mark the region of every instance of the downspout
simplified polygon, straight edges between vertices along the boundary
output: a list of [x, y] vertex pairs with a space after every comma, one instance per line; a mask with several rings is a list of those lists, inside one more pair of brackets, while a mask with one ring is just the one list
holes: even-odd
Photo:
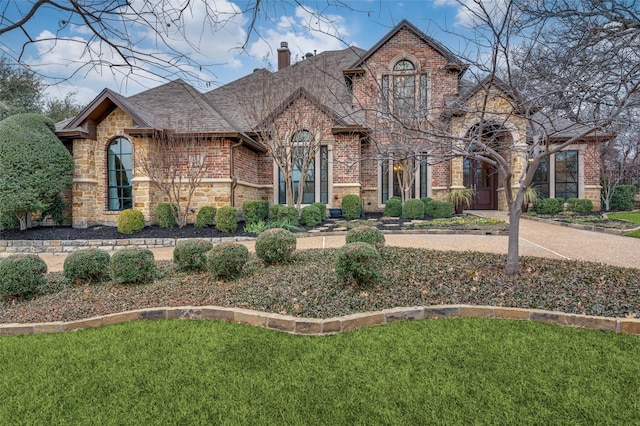
[[234, 161], [234, 148], [240, 146], [244, 142], [240, 141], [230, 146], [230, 178], [232, 182], [230, 194], [230, 205], [235, 208], [235, 190], [237, 186], [237, 177], [235, 176]]

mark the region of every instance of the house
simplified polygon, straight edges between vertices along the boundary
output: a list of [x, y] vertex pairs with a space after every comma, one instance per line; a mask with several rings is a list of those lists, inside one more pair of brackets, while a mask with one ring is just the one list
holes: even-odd
[[[306, 55], [303, 60], [291, 64], [291, 54], [285, 41], [278, 50], [278, 71], [259, 69], [235, 81], [203, 94], [180, 79], [127, 98], [105, 88], [76, 118], [57, 125], [57, 135], [72, 151], [76, 166], [71, 194], [73, 226], [79, 227], [115, 223], [120, 210], [131, 208], [141, 209], [147, 221], [154, 222], [156, 205], [167, 200], [140, 166], [141, 154], [148, 155], [161, 138], [174, 138], [175, 150], [180, 150], [180, 140], [195, 134], [201, 141], [199, 151], [189, 154], [207, 167], [192, 197], [192, 207], [233, 205], [240, 209], [244, 200], [264, 199], [274, 204], [288, 202], [284, 176], [269, 153], [265, 122], [302, 148], [312, 138], [319, 144], [308, 170], [301, 171], [294, 162], [292, 172], [293, 186], [304, 185], [302, 203], [320, 202], [339, 208], [344, 194], [360, 194], [368, 211], [382, 211], [386, 200], [404, 190], [406, 197], [442, 199], [451, 188], [473, 187], [477, 194], [471, 209], [506, 209], [503, 183], [491, 165], [457, 156], [430, 162], [432, 154], [413, 132], [399, 129], [389, 117], [410, 116], [412, 120], [432, 120], [447, 124], [449, 132], [463, 136], [473, 131], [478, 122], [471, 108], [487, 90], [486, 82], [471, 84], [463, 78], [468, 66], [439, 43], [404, 20], [367, 51], [355, 48]], [[587, 137], [545, 160], [534, 181], [544, 197], [590, 198], [598, 208], [600, 197], [597, 138]], [[490, 111], [510, 117], [493, 128], [483, 130], [513, 145], [526, 146], [529, 129], [499, 82], [491, 83]], [[519, 174], [527, 159], [516, 151], [511, 156], [514, 172]], [[398, 154], [400, 147], [413, 151], [410, 164]], [[159, 163], [168, 160], [158, 157], [153, 160]], [[558, 137], [571, 137], [571, 131]]]

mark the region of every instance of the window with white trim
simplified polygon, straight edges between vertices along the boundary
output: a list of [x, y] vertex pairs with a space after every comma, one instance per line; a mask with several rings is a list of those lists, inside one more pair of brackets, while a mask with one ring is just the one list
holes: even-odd
[[390, 111], [400, 117], [411, 118], [422, 117], [426, 115], [428, 108], [428, 81], [427, 74], [422, 74], [418, 72], [414, 63], [407, 59], [402, 59], [395, 64], [391, 74], [386, 74], [382, 76], [381, 82], [383, 101]]

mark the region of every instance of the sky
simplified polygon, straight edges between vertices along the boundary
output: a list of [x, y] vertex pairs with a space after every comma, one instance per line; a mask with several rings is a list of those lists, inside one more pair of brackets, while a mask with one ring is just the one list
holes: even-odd
[[[286, 41], [292, 53], [292, 61], [300, 60], [305, 53], [344, 49], [349, 45], [369, 49], [403, 18], [456, 53], [463, 53], [467, 45], [463, 37], [470, 20], [464, 8], [454, 0], [410, 0], [398, 1], [376, 0], [262, 0], [253, 29], [249, 28], [252, 12], [248, 7], [255, 2], [244, 0], [191, 0], [180, 21], [159, 10], [149, 10], [149, 5], [184, 4], [186, 0], [167, 0], [151, 2], [132, 0], [132, 6], [149, 13], [144, 16], [160, 16], [168, 19], [148, 22], [156, 30], [127, 21], [116, 34], [101, 33], [107, 39], [122, 37], [133, 42], [136, 48], [155, 60], [172, 60], [171, 52], [183, 54], [180, 68], [158, 67], [142, 62], [132, 75], [128, 68], [119, 66], [114, 54], [89, 32], [78, 16], [72, 17], [51, 8], [40, 8], [22, 30], [14, 30], [2, 35], [0, 46], [3, 55], [14, 59], [22, 54], [22, 60], [37, 72], [48, 77], [43, 79], [49, 86], [46, 92], [49, 97], [62, 98], [69, 92], [75, 92], [75, 98], [81, 104], [87, 104], [106, 87], [128, 96], [177, 78], [183, 78], [203, 92], [251, 73], [256, 68], [277, 68], [277, 49], [282, 41]], [[34, 0], [7, 0], [0, 17], [0, 28], [7, 26], [29, 9]], [[113, 66], [87, 66], [89, 55]], [[26, 34], [37, 41], [23, 50]], [[181, 26], [171, 24], [184, 22], [184, 31], [178, 31]], [[500, 0], [486, 0], [488, 5]], [[62, 42], [56, 34], [68, 39]], [[462, 0], [470, 5], [473, 0]]]

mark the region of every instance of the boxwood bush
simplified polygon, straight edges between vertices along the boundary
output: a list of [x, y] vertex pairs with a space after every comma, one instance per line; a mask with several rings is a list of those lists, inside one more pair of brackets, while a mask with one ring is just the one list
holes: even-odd
[[630, 211], [634, 209], [635, 201], [635, 197], [637, 190], [636, 185], [620, 185], [615, 188], [610, 201], [610, 206], [611, 210], [624, 211]]
[[327, 208], [326, 204], [319, 202], [315, 202], [317, 203], [310, 204], [317, 207], [321, 213], [321, 220], [324, 221], [327, 217]]
[[453, 216], [453, 208], [451, 203], [444, 201], [438, 201], [434, 200], [428, 204], [425, 214], [432, 218], [449, 218]]
[[377, 249], [368, 243], [362, 242], [347, 243], [337, 251], [335, 269], [338, 279], [345, 284], [349, 285], [364, 286], [374, 284], [381, 276], [382, 267], [381, 256]]
[[243, 202], [243, 217], [246, 225], [254, 224], [260, 221], [267, 221], [269, 217], [269, 205], [268, 201], [264, 200], [248, 200]]
[[118, 232], [126, 235], [130, 235], [140, 231], [145, 228], [144, 219], [143, 213], [139, 211], [134, 209], [127, 209], [120, 212], [118, 217], [117, 224], [117, 228]]
[[373, 246], [378, 249], [384, 247], [385, 243], [385, 238], [383, 233], [375, 227], [371, 226], [361, 226], [349, 230], [346, 236], [346, 243], [361, 242], [365, 242]]
[[12, 213], [6, 213], [0, 212], [0, 231], [7, 230], [15, 229], [19, 228], [20, 223], [17, 217]]
[[534, 211], [539, 214], [554, 214], [562, 212], [563, 208], [564, 200], [563, 198], [539, 198], [534, 201], [533, 208]]
[[585, 212], [592, 212], [594, 208], [593, 202], [589, 199], [569, 198], [567, 201], [568, 206], [567, 207], [568, 211], [580, 213]]
[[283, 222], [289, 225], [295, 226], [299, 226], [299, 214], [297, 208], [293, 206], [281, 206], [277, 211], [276, 222]]
[[268, 216], [269, 221], [277, 221], [278, 219], [278, 214], [280, 210], [283, 206], [278, 204], [274, 204], [270, 206], [269, 211], [269, 218]]
[[46, 283], [45, 275], [47, 272], [47, 265], [40, 257], [34, 254], [15, 254], [0, 260], [0, 294], [6, 296], [11, 296], [22, 297], [31, 295]]
[[296, 248], [296, 237], [290, 232], [281, 228], [272, 228], [261, 233], [256, 239], [255, 245], [256, 255], [267, 265], [271, 265], [285, 263], [289, 261], [291, 256]]
[[361, 214], [362, 204], [361, 198], [355, 194], [346, 194], [342, 199], [342, 210], [343, 216], [347, 219], [355, 219], [359, 218]]
[[216, 208], [212, 206], [202, 206], [198, 211], [196, 218], [195, 227], [200, 228], [205, 228], [212, 224], [215, 218], [216, 212]]
[[159, 227], [163, 228], [167, 228], [176, 227], [177, 223], [175, 218], [173, 212], [176, 212], [177, 208], [168, 203], [159, 203], [156, 209], [156, 222]]
[[428, 204], [432, 202], [434, 200], [430, 197], [423, 197], [419, 200], [421, 200], [424, 206], [424, 208], [425, 212], [426, 212]]
[[384, 216], [395, 217], [400, 217], [402, 214], [402, 203], [400, 198], [393, 197], [388, 200], [385, 204], [384, 212]]
[[406, 219], [422, 219], [424, 216], [424, 204], [421, 200], [417, 199], [411, 199], [406, 201], [402, 207], [402, 217]]
[[204, 269], [206, 265], [206, 253], [214, 247], [209, 241], [193, 239], [195, 240], [188, 240], [177, 243], [173, 251], [173, 262], [177, 265], [180, 270], [187, 271], [199, 271]]
[[214, 246], [207, 254], [206, 261], [206, 268], [215, 278], [225, 280], [232, 280], [239, 277], [242, 273], [243, 269], [249, 258], [249, 251], [244, 245], [233, 242], [224, 242]]
[[134, 284], [151, 282], [155, 278], [156, 268], [154, 256], [150, 250], [132, 247], [117, 251], [110, 257], [110, 273], [112, 281], [118, 284]]
[[216, 222], [216, 229], [221, 232], [228, 233], [232, 233], [236, 231], [238, 226], [237, 209], [232, 206], [223, 206], [217, 210], [215, 222]]
[[83, 249], [71, 253], [65, 260], [63, 266], [63, 273], [65, 277], [73, 282], [78, 281], [84, 283], [100, 282], [109, 278], [110, 255], [105, 251], [94, 249]]
[[305, 226], [316, 226], [322, 222], [322, 214], [317, 206], [313, 205], [310, 205], [303, 207], [301, 212], [300, 223]]

